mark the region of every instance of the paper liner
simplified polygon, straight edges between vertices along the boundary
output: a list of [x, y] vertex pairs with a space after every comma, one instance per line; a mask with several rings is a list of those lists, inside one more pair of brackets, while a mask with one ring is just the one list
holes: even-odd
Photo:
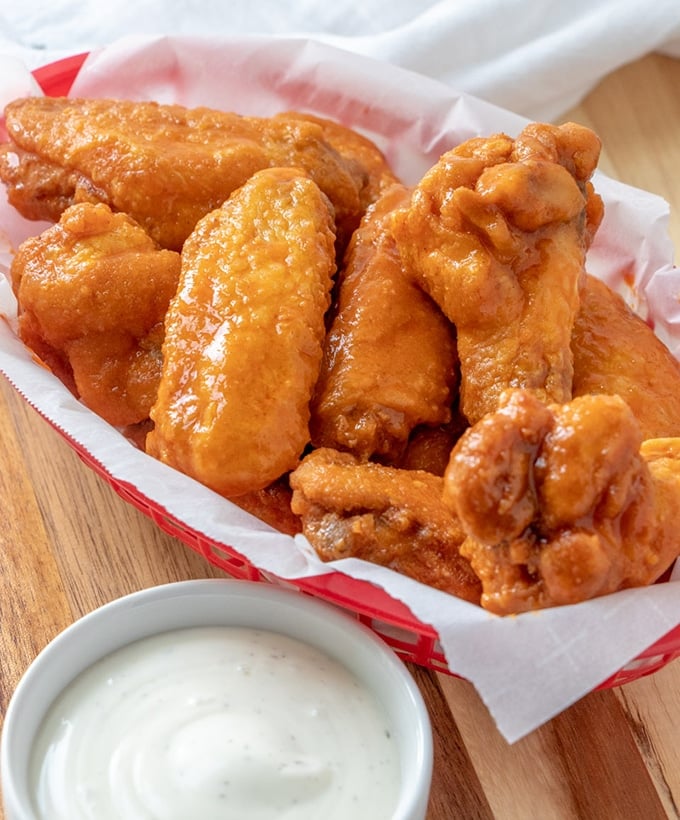
[[[282, 579], [303, 579], [335, 571], [372, 582], [406, 605], [417, 618], [437, 631], [450, 671], [472, 681], [508, 742], [517, 740], [593, 689], [680, 623], [680, 578], [652, 587], [622, 592], [580, 604], [502, 618], [386, 569], [354, 559], [322, 564], [303, 537], [285, 537], [189, 478], [136, 450], [120, 433], [81, 405], [47, 370], [37, 364], [11, 331], [17, 307], [7, 282], [0, 283], [0, 307], [8, 322], [0, 324], [0, 368], [27, 400], [116, 479], [131, 486], [190, 527], [235, 548], [258, 568]], [[266, 115], [288, 109], [304, 110], [337, 119], [371, 137], [385, 152], [395, 171], [408, 183], [415, 183], [446, 149], [467, 138], [502, 131], [514, 135], [526, 124], [523, 118], [413, 73], [304, 39], [257, 37], [207, 39], [133, 36], [89, 56], [70, 90], [72, 96], [115, 97], [217, 107], [252, 115]], [[649, 315], [672, 350], [680, 350], [680, 280], [667, 231], [668, 207], [661, 199], [597, 174], [594, 183], [606, 202], [606, 216], [588, 257], [588, 269], [621, 292], [642, 315]], [[5, 272], [17, 243], [43, 227], [23, 220], [4, 202], [0, 204], [0, 262]], [[1, 88], [37, 93], [25, 69], [15, 66]]]

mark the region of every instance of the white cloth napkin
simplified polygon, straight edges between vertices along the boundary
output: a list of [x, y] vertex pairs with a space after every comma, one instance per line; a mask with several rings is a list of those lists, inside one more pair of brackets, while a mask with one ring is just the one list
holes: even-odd
[[680, 57], [680, 2], [676, 0], [573, 0], [562, 2], [539, 0], [405, 0], [295, 0], [291, 4], [272, 0], [125, 0], [105, 4], [98, 0], [27, 0], [13, 2], [0, 1], [0, 53], [17, 55], [32, 68], [71, 53], [106, 45], [127, 34], [235, 35], [249, 33], [310, 36], [352, 51], [400, 65], [447, 83], [455, 90], [470, 93], [535, 120], [555, 119], [580, 100], [605, 74], [653, 50]]

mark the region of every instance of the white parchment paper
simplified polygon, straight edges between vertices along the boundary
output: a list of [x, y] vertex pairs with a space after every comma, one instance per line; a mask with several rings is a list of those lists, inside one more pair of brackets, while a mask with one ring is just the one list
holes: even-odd
[[[283, 536], [191, 479], [136, 450], [120, 433], [81, 405], [48, 371], [37, 365], [12, 332], [17, 309], [7, 280], [0, 282], [0, 309], [8, 321], [0, 323], [0, 369], [38, 410], [94, 456], [115, 479], [127, 482], [182, 522], [239, 551], [258, 568], [288, 580], [338, 571], [375, 583], [406, 604], [418, 619], [436, 628], [450, 669], [474, 684], [508, 742], [515, 741], [575, 702], [680, 623], [680, 572], [677, 566], [671, 581], [644, 589], [622, 592], [581, 604], [502, 618], [388, 570], [354, 559], [322, 564], [302, 537]], [[306, 110], [336, 119], [367, 134], [383, 149], [403, 181], [414, 183], [447, 149], [465, 138], [503, 131], [514, 135], [525, 125], [525, 119], [415, 74], [306, 39], [256, 37], [209, 39], [161, 37], [129, 37], [90, 55], [71, 90], [73, 96], [104, 96], [219, 107], [257, 116], [288, 109]], [[606, 217], [588, 257], [589, 270], [619, 290], [643, 314], [652, 316], [659, 333], [674, 351], [680, 351], [680, 274], [673, 265], [673, 251], [667, 232], [668, 205], [660, 199], [597, 174], [595, 184], [605, 201]], [[24, 237], [39, 232], [44, 225], [24, 221], [3, 200], [0, 204], [0, 265], [6, 272], [14, 249]], [[23, 93], [40, 93], [26, 69], [15, 60], [0, 67], [2, 104]]]

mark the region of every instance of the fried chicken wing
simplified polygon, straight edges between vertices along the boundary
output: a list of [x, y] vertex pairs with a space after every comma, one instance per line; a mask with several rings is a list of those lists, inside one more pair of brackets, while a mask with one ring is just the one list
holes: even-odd
[[156, 426], [147, 439], [147, 451], [227, 497], [259, 491], [295, 466], [308, 440], [309, 401], [319, 370], [335, 260], [331, 205], [315, 183], [299, 170], [280, 168], [258, 172], [221, 207], [203, 218], [183, 247], [180, 285], [167, 313], [162, 375], [157, 400], [151, 414]]
[[308, 119], [288, 117], [255, 118], [204, 108], [188, 109], [178, 105], [99, 99], [76, 99], [37, 97], [15, 100], [5, 108], [6, 126], [10, 141], [0, 152], [0, 177], [8, 187], [10, 201], [26, 218], [57, 220], [66, 206], [79, 201], [102, 202], [133, 217], [163, 246], [178, 251], [200, 218], [220, 205], [256, 171], [275, 166], [299, 167], [308, 172], [333, 202], [342, 248], [362, 216], [366, 172], [354, 158], [345, 159], [325, 140], [322, 126]]
[[57, 225], [22, 243], [13, 260], [11, 274], [19, 308], [19, 332], [21, 337], [90, 408], [114, 425], [122, 426], [138, 423], [147, 418], [156, 396], [160, 374], [164, 315], [179, 280], [180, 258], [177, 253], [159, 248], [140, 226], [124, 214], [113, 214], [106, 205], [82, 203], [68, 208]]
[[644, 439], [680, 436], [680, 364], [647, 324], [626, 305], [622, 297], [613, 291], [603, 282], [589, 275], [582, 293], [580, 310], [576, 317], [572, 335], [572, 348], [574, 359], [573, 396], [602, 393], [619, 395], [626, 401], [640, 424]]
[[461, 407], [471, 424], [495, 408], [501, 391], [508, 387], [528, 387], [550, 402], [570, 399], [573, 368], [569, 339], [579, 303], [586, 249], [602, 216], [601, 204], [589, 182], [599, 155], [599, 140], [590, 130], [570, 123], [559, 127], [532, 123], [514, 141], [505, 135], [473, 139], [446, 153], [415, 188], [410, 206], [394, 213], [393, 228], [399, 250], [424, 287], [456, 327], [461, 369]]
[[350, 557], [359, 558], [389, 567], [401, 573], [475, 603], [479, 601], [480, 585], [469, 564], [458, 552], [464, 535], [457, 518], [448, 511], [442, 502], [443, 479], [426, 472], [403, 470], [370, 462], [361, 462], [356, 456], [321, 447], [307, 455], [289, 478], [293, 491], [292, 510], [301, 517], [303, 532], [322, 560], [327, 561]]
[[401, 455], [412, 429], [420, 424], [437, 425], [448, 421], [456, 383], [457, 361], [453, 328], [440, 310], [403, 267], [388, 226], [391, 213], [408, 199], [409, 190], [398, 184], [391, 187], [367, 212], [349, 247], [344, 268], [339, 274], [335, 311], [325, 344], [323, 364], [312, 404], [311, 432], [313, 445], [346, 450], [363, 458], [376, 457], [392, 461]]
[[545, 405], [531, 391], [515, 389], [503, 392], [497, 410], [466, 431], [453, 449], [445, 477], [444, 502], [460, 520], [467, 537], [461, 548], [483, 585], [482, 606], [500, 615], [538, 608], [573, 603], [628, 587], [650, 584], [662, 575], [680, 552], [677, 517], [680, 512], [680, 443], [677, 439], [643, 443], [639, 425], [625, 402], [619, 396], [582, 396], [564, 404]]

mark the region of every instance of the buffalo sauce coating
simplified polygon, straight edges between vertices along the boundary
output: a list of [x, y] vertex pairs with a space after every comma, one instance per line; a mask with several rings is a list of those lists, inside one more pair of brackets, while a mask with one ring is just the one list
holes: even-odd
[[115, 426], [144, 423], [154, 402], [160, 377], [164, 314], [177, 287], [180, 269], [180, 254], [159, 248], [138, 223], [124, 213], [113, 213], [107, 205], [82, 202], [65, 210], [59, 222], [21, 244], [12, 262], [11, 277], [19, 308], [19, 332], [22, 339], [89, 408]]
[[333, 224], [329, 202], [312, 180], [296, 170], [277, 168], [257, 173], [222, 206], [201, 220], [183, 248], [180, 285], [166, 317], [163, 369], [157, 402], [150, 413], [156, 427], [147, 439], [147, 451], [225, 496], [236, 496], [261, 489], [295, 466], [308, 441], [309, 403], [320, 365], [325, 331], [324, 315], [328, 307], [335, 265]]
[[482, 583], [481, 605], [501, 616], [549, 606], [571, 604], [626, 588], [650, 584], [659, 578], [678, 555], [677, 519], [680, 508], [677, 438], [643, 442], [639, 424], [622, 397], [607, 395], [582, 395], [565, 404], [544, 405], [531, 391], [517, 389], [503, 392], [498, 410], [467, 430], [455, 445], [445, 477], [444, 503], [457, 514], [467, 537], [460, 548]]
[[434, 302], [423, 291], [402, 263], [389, 227], [393, 211], [408, 204], [410, 191], [401, 184], [389, 187], [367, 211], [358, 230], [354, 234], [338, 278], [337, 303], [325, 345], [324, 358], [312, 405], [311, 433], [314, 445], [349, 451], [363, 458], [377, 457], [395, 461], [402, 454], [412, 430], [419, 424], [435, 425], [449, 422], [457, 378], [457, 361], [454, 329]]

